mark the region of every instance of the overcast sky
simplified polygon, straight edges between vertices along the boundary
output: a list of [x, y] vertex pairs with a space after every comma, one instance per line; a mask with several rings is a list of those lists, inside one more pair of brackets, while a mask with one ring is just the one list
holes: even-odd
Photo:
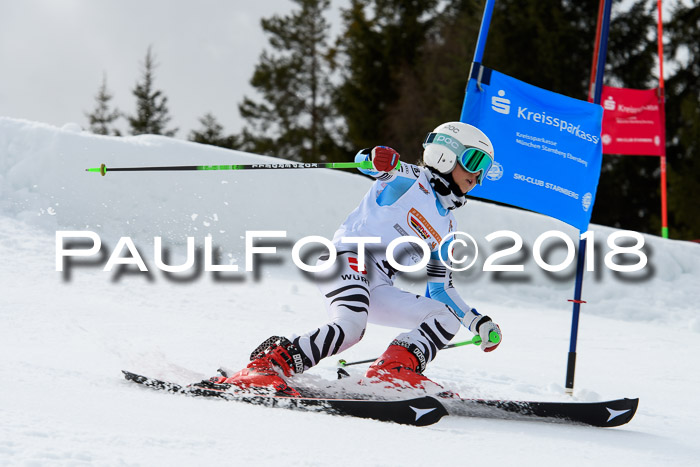
[[[237, 107], [245, 95], [254, 95], [249, 82], [260, 54], [268, 44], [260, 26], [260, 18], [288, 14], [296, 6], [289, 0], [65, 0], [0, 0], [0, 115], [49, 123], [60, 127], [71, 121], [87, 127], [86, 113], [95, 107], [94, 97], [106, 72], [108, 89], [114, 96], [111, 103], [126, 113], [135, 114], [135, 99], [131, 92], [140, 75], [148, 45], [152, 46], [159, 65], [155, 73], [155, 87], [164, 91], [169, 100], [172, 126], [179, 127], [178, 138], [186, 138], [190, 130], [201, 127], [197, 120], [207, 112], [213, 112], [228, 133], [240, 131], [242, 124]], [[338, 2], [335, 1], [327, 20], [339, 24]], [[126, 122], [123, 118], [119, 126], [126, 131]]]
[[[85, 112], [91, 112], [95, 105], [94, 97], [106, 72], [108, 89], [114, 96], [112, 105], [129, 114], [135, 113], [135, 99], [131, 92], [141, 75], [142, 65], [148, 46], [152, 46], [159, 65], [155, 73], [155, 86], [168, 96], [172, 119], [170, 127], [180, 127], [176, 137], [186, 138], [190, 131], [200, 127], [198, 119], [211, 111], [223, 125], [227, 133], [238, 132], [243, 125], [237, 107], [245, 95], [255, 96], [249, 82], [260, 54], [268, 45], [260, 26], [260, 18], [288, 14], [296, 5], [288, 0], [0, 0], [0, 115], [49, 123], [59, 126], [72, 122], [88, 127]], [[347, 6], [349, 0], [333, 0], [328, 17], [336, 34], [340, 29], [339, 7]], [[122, 118], [118, 125], [125, 132], [128, 123]], [[667, 8], [676, 1], [669, 0], [663, 3]]]

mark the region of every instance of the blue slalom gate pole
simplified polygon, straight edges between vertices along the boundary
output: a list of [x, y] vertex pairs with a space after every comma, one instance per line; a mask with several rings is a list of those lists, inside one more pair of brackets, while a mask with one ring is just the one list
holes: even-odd
[[[467, 79], [465, 89], [465, 96], [469, 85], [469, 81], [472, 77], [472, 73], [475, 65], [479, 66], [482, 61], [488, 35], [492, 15], [495, 2], [495, 0], [487, 0], [485, 6], [476, 46], [473, 60]], [[466, 117], [465, 113], [466, 109], [466, 97], [460, 115], [460, 121], [466, 121]]]
[[493, 11], [495, 0], [487, 0], [486, 2], [476, 46], [473, 62], [480, 63], [482, 62], [485, 47]]
[[[567, 369], [565, 387], [566, 393], [573, 394], [576, 357], [577, 338], [579, 321], [580, 305], [585, 302], [581, 300], [582, 292], [584, 268], [585, 263], [586, 239], [580, 239], [578, 252], [577, 271], [574, 294], [574, 299], [570, 300], [573, 304], [572, 322], [571, 331], [570, 344], [567, 363]], [[605, 0], [600, 36], [600, 45], [598, 51], [596, 70], [594, 101], [595, 104], [600, 104], [602, 93], [603, 80], [607, 49], [611, 9], [612, 0]]]

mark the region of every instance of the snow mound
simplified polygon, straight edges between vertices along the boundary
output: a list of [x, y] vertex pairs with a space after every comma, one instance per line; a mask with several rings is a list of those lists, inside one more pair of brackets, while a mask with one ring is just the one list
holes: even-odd
[[[231, 172], [89, 173], [85, 169], [95, 167], [225, 164], [281, 162], [276, 159], [156, 136], [118, 137], [91, 135], [71, 123], [62, 128], [0, 116], [0, 341], [3, 345], [0, 465], [195, 465], [217, 463], [234, 456], [241, 465], [386, 465], [451, 463], [473, 452], [497, 452], [502, 465], [538, 466], [617, 464], [643, 466], [696, 464], [699, 402], [686, 389], [700, 385], [700, 316], [700, 245], [643, 235], [648, 265], [639, 273], [614, 273], [605, 267], [606, 241], [617, 230], [591, 225], [595, 237], [594, 272], [586, 272], [579, 336], [575, 399], [588, 401], [640, 396], [639, 412], [628, 426], [606, 431], [582, 427], [447, 417], [435, 426], [420, 429], [366, 421], [172, 396], [136, 387], [121, 379], [122, 368], [186, 384], [212, 376], [219, 365], [235, 370], [247, 364], [247, 354], [268, 336], [307, 332], [326, 320], [319, 292], [290, 262], [290, 243], [312, 234], [328, 238], [369, 188], [371, 181], [351, 171], [312, 170]], [[554, 274], [541, 270], [532, 259], [535, 240], [550, 229], [564, 232], [576, 242], [579, 233], [554, 218], [474, 200], [457, 212], [458, 228], [476, 238], [481, 253], [474, 268], [454, 274], [455, 285], [467, 302], [497, 320], [505, 335], [498, 352], [483, 354], [470, 345], [441, 352], [428, 368], [427, 376], [466, 397], [548, 400], [567, 400], [562, 387], [568, 348], [574, 265]], [[153, 238], [159, 236], [177, 261], [185, 256], [187, 236], [200, 248], [208, 236], [222, 250], [223, 262], [242, 264], [245, 231], [285, 230], [288, 238], [276, 243], [280, 260], [263, 263], [260, 273], [166, 275], [153, 266]], [[121, 236], [132, 238], [150, 268], [148, 274], [132, 269], [115, 274], [102, 271], [106, 259], [75, 264], [70, 274], [55, 272], [56, 234], [60, 229], [97, 232], [108, 256]], [[485, 258], [512, 245], [506, 237], [488, 243], [486, 236], [505, 229], [523, 238], [523, 249], [496, 264], [523, 264], [523, 272], [482, 272]], [[348, 362], [379, 355], [399, 331], [370, 325], [362, 342], [341, 355]], [[299, 385], [322, 388], [336, 380], [336, 364], [331, 357], [300, 377]], [[398, 285], [422, 294], [425, 276], [411, 273]], [[363, 366], [352, 366], [338, 388], [350, 388], [363, 378]], [[562, 261], [567, 254], [561, 242], [543, 254], [551, 265]], [[464, 330], [454, 340], [472, 337]], [[634, 262], [634, 254], [621, 259]]]

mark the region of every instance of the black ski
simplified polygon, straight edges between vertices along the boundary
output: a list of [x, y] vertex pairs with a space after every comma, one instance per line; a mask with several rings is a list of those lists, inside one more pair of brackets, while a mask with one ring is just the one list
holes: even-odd
[[424, 426], [433, 424], [439, 421], [447, 412], [441, 403], [435, 398], [427, 396], [403, 400], [378, 400], [327, 398], [294, 397], [230, 392], [213, 389], [201, 388], [193, 386], [183, 386], [173, 383], [147, 377], [129, 372], [123, 371], [126, 379], [151, 388], [168, 392], [201, 397], [214, 397], [221, 398], [226, 400], [270, 407], [277, 407], [310, 411], [319, 411], [332, 414], [358, 417], [418, 426]]
[[623, 399], [601, 402], [538, 402], [495, 400], [463, 399], [441, 399], [450, 415], [491, 418], [530, 420], [538, 419], [544, 421], [590, 425], [598, 427], [615, 427], [628, 423], [636, 413], [639, 399]]
[[330, 397], [293, 397], [232, 392], [218, 389], [213, 385], [209, 388], [193, 386], [184, 386], [123, 371], [126, 379], [158, 390], [194, 396], [209, 397], [216, 397], [228, 400], [272, 407], [279, 407], [359, 417], [419, 426], [424, 426], [436, 423], [445, 415], [502, 419], [552, 422], [588, 425], [599, 427], [615, 427], [628, 423], [635, 415], [639, 399], [621, 399], [603, 402], [545, 402], [449, 398], [435, 398], [427, 396], [404, 400], [365, 399], [360, 396], [342, 399]]

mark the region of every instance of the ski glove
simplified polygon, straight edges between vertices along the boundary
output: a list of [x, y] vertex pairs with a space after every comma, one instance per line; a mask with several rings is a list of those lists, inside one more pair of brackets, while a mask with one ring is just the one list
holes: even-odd
[[379, 172], [389, 172], [396, 168], [399, 162], [400, 155], [392, 148], [384, 146], [377, 146], [372, 149], [368, 158], [372, 163], [375, 170]]
[[[490, 352], [496, 349], [500, 343], [502, 337], [500, 327], [492, 321], [490, 317], [484, 316], [480, 318], [475, 327], [476, 332], [482, 339], [482, 343], [480, 347], [484, 352]], [[497, 334], [497, 342], [493, 342], [489, 338], [493, 332]]]

